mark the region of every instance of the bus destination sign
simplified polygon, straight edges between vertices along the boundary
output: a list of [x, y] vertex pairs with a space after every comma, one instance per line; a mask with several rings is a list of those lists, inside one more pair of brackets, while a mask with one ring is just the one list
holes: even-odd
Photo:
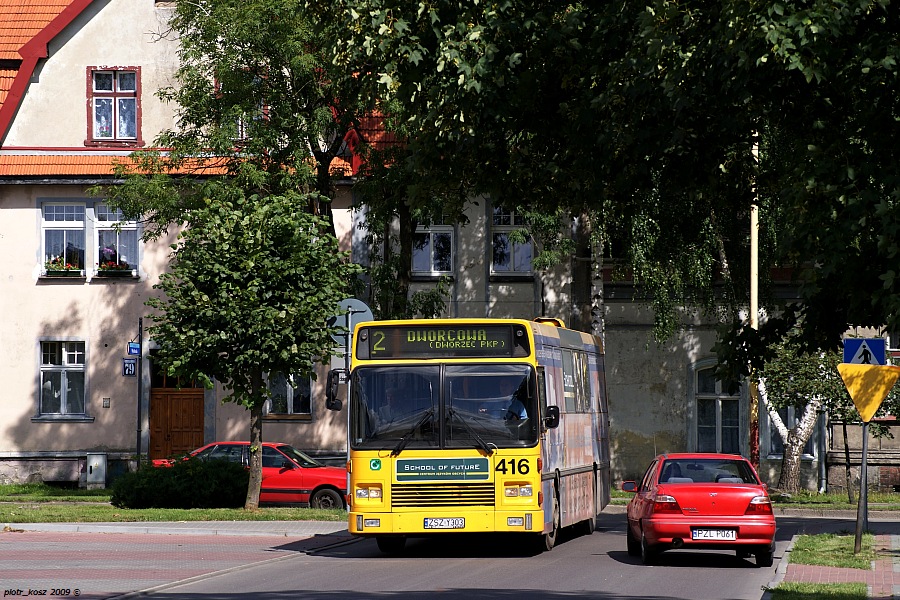
[[[410, 325], [365, 327], [364, 333], [368, 347], [368, 359], [438, 358], [491, 357], [510, 357], [514, 355], [516, 345], [513, 339], [513, 327], [509, 325], [450, 324], [428, 326]], [[520, 347], [524, 340], [517, 342]], [[524, 330], [519, 334], [524, 338]]]

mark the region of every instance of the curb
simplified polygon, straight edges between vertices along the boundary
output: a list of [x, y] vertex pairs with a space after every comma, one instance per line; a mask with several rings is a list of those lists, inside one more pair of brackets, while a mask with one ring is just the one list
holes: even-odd
[[[245, 521], [237, 522], [199, 522], [160, 523], [158, 526], [145, 523], [22, 523], [4, 523], [3, 531], [36, 531], [74, 533], [115, 533], [138, 534], [235, 536], [254, 536], [308, 538], [318, 535], [329, 535], [349, 538], [345, 523], [325, 521], [283, 523]], [[261, 527], [255, 529], [253, 523], [263, 523]]]
[[797, 538], [796, 534], [790, 540], [776, 568], [775, 577], [767, 585], [761, 597], [761, 600], [771, 600], [772, 596], [771, 590], [777, 587], [785, 578], [790, 561], [790, 553], [791, 553]]

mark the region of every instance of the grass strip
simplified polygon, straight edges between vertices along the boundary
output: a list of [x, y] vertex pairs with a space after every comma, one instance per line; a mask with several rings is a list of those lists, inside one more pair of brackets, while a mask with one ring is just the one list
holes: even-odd
[[252, 512], [241, 509], [123, 509], [100, 503], [23, 503], [7, 502], [0, 504], [0, 523], [52, 523], [131, 522], [188, 521], [347, 521], [347, 511], [288, 507], [265, 507]]
[[814, 535], [801, 535], [796, 538], [789, 560], [793, 564], [799, 564], [851, 568], [867, 570], [871, 568], [871, 563], [876, 557], [874, 546], [874, 536], [870, 533], [864, 533], [861, 540], [861, 552], [854, 555], [855, 535], [848, 535], [827, 533]]
[[846, 583], [820, 584], [793, 582], [783, 583], [776, 587], [769, 590], [772, 600], [814, 600], [818, 599], [835, 600], [865, 600], [867, 596], [867, 586], [863, 583]]

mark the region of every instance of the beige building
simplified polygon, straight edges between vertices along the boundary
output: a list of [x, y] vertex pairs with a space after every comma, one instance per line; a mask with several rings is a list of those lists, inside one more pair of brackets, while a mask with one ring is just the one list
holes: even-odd
[[[0, 0], [0, 251], [7, 258], [0, 283], [1, 339], [0, 482], [40, 479], [102, 485], [133, 463], [135, 454], [161, 458], [211, 441], [248, 438], [250, 418], [244, 409], [223, 401], [224, 390], [179, 389], [154, 369], [154, 341], [147, 337], [146, 301], [167, 262], [169, 239], [142, 244], [140, 223], [122, 223], [103, 201], [86, 193], [92, 185], [111, 182], [111, 161], [150, 144], [160, 130], [174, 126], [173, 111], [154, 96], [155, 89], [172, 84], [177, 49], [160, 35], [173, 9], [155, 0], [46, 0], [39, 6], [24, 0]], [[703, 317], [685, 311], [683, 333], [659, 346], [652, 337], [650, 309], [634, 300], [630, 285], [605, 285], [606, 348], [614, 481], [637, 478], [654, 454], [665, 451], [716, 450], [749, 453], [747, 393], [729, 396], [713, 378], [715, 330]], [[470, 206], [468, 226], [436, 225], [417, 231], [413, 266], [414, 289], [430, 286], [441, 274], [453, 277], [447, 317], [560, 317], [572, 328], [589, 328], [590, 296], [589, 258], [586, 250], [548, 274], [535, 273], [531, 267], [532, 246], [511, 244], [507, 233], [519, 223], [516, 216], [481, 199]], [[274, 397], [267, 410], [263, 437], [293, 444], [309, 453], [339, 460], [345, 450], [346, 414], [327, 411], [319, 382], [271, 381]], [[339, 179], [334, 219], [341, 242], [364, 265], [368, 256], [358, 224], [365, 210], [353, 210], [352, 178]], [[820, 427], [805, 465], [808, 486], [818, 488], [825, 429]], [[763, 418], [761, 438], [764, 475], [777, 474], [778, 449]]]

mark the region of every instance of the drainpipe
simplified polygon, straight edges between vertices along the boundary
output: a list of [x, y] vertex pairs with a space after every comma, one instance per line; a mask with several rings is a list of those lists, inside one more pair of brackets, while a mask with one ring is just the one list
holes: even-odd
[[826, 493], [827, 489], [827, 466], [826, 462], [827, 454], [827, 445], [826, 440], [827, 430], [826, 421], [827, 415], [825, 411], [819, 412], [819, 423], [818, 427], [819, 431], [818, 456], [819, 490], [819, 494]]

